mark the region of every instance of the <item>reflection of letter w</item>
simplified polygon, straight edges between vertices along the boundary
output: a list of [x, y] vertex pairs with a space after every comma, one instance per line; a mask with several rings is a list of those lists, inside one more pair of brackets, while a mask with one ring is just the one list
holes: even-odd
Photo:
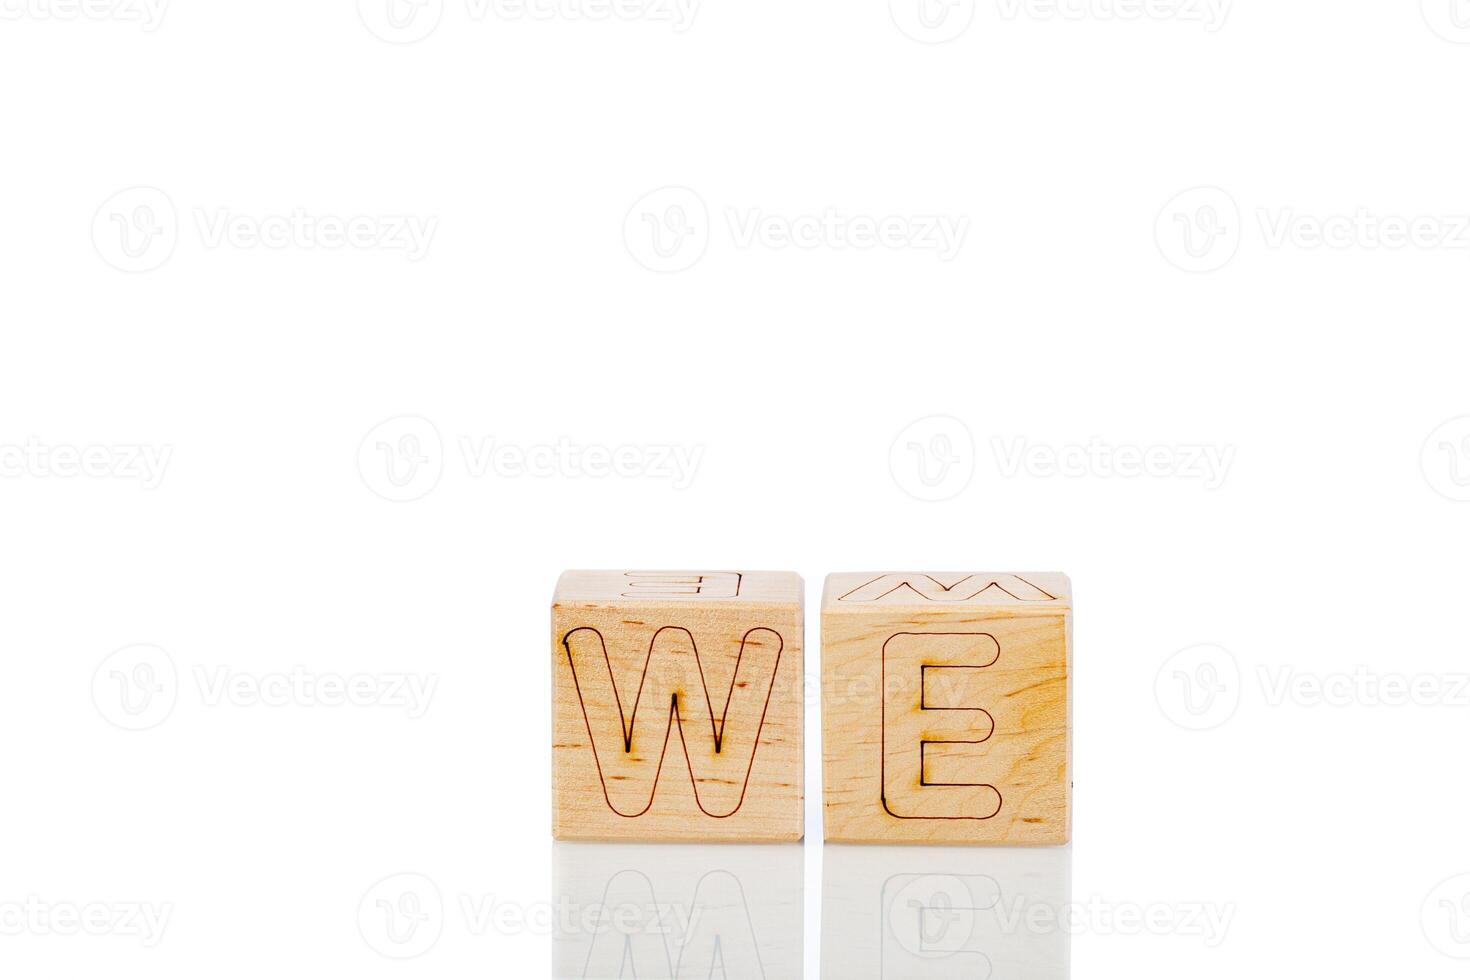
[[603, 635], [591, 626], [569, 630], [563, 640], [607, 803], [619, 816], [638, 817], [650, 810], [675, 724], [698, 808], [709, 817], [728, 817], [742, 805], [784, 644], [781, 635], [767, 628], [750, 629], [741, 640], [732, 669], [724, 663], [729, 657], [711, 656], [702, 661], [692, 633], [681, 627], [666, 626], [653, 633], [636, 691], [629, 702], [619, 688]]

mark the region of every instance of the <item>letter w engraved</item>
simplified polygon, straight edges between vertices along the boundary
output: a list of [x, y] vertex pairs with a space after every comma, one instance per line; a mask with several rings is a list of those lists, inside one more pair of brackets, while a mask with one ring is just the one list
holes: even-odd
[[1020, 601], [1046, 601], [1058, 598], [1017, 575], [973, 573], [945, 576], [956, 580], [946, 585], [938, 576], [931, 574], [889, 574], [880, 576], [839, 597], [839, 601], [872, 602], [900, 592], [935, 602], [961, 602], [983, 597], [1005, 595]]
[[603, 634], [591, 626], [570, 630], [563, 639], [607, 804], [620, 816], [636, 818], [651, 810], [672, 732], [676, 728], [698, 808], [708, 817], [725, 818], [737, 812], [743, 802], [784, 645], [781, 635], [768, 628], [753, 628], [743, 635], [725, 690], [715, 689], [719, 704], [711, 696], [709, 676], [716, 664], [703, 662], [692, 633], [683, 627], [663, 626], [652, 635], [637, 689], [629, 703], [619, 689]]

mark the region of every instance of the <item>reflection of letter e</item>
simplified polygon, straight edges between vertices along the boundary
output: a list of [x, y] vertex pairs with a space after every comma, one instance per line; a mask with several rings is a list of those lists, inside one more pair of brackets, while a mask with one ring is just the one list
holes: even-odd
[[986, 745], [995, 729], [995, 720], [981, 703], [982, 672], [997, 662], [1002, 651], [995, 637], [987, 633], [904, 633], [893, 634], [883, 645], [883, 743], [882, 780], [884, 809], [892, 816], [908, 819], [989, 819], [999, 813], [1003, 802], [1000, 792], [984, 777]]

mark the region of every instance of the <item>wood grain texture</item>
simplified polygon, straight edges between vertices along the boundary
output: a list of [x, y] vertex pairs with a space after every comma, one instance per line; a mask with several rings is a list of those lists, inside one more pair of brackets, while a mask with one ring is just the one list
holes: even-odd
[[736, 572], [571, 571], [557, 585], [552, 618], [553, 701], [553, 835], [559, 839], [701, 841], [792, 841], [803, 834], [803, 585], [799, 576], [786, 572]]
[[1062, 844], [1071, 840], [1071, 596], [1069, 580], [1059, 573], [834, 573], [826, 581], [821, 612], [825, 837], [828, 841], [890, 843]]

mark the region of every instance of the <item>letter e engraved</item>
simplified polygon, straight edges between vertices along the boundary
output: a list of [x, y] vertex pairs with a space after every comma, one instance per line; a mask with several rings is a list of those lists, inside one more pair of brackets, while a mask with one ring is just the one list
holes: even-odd
[[673, 730], [678, 729], [677, 747], [691, 780], [696, 805], [707, 817], [726, 818], [742, 807], [784, 646], [784, 639], [774, 630], [758, 627], [745, 632], [730, 670], [727, 657], [701, 657], [692, 632], [682, 627], [664, 626], [652, 634], [636, 691], [620, 690], [603, 635], [593, 627], [571, 629], [562, 640], [584, 717], [591, 748], [606, 801], [615, 814], [632, 819], [651, 810]]
[[669, 573], [625, 572], [627, 590], [621, 594], [626, 598], [738, 598], [743, 575], [737, 572], [689, 573]]
[[881, 800], [887, 813], [901, 819], [990, 819], [999, 813], [1003, 802], [1000, 791], [983, 778], [985, 744], [995, 731], [994, 717], [976, 702], [983, 699], [984, 669], [993, 666], [1002, 654], [997, 639], [989, 633], [900, 633], [891, 636], [882, 646], [882, 691]]

